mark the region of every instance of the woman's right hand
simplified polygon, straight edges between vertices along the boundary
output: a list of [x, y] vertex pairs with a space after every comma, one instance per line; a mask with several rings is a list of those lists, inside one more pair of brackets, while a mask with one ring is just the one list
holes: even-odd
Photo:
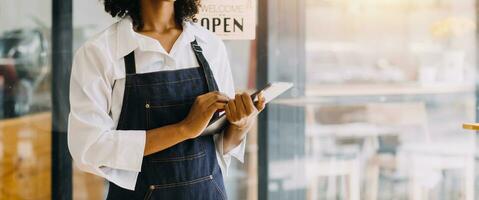
[[217, 110], [221, 110], [225, 108], [225, 106], [229, 100], [227, 96], [219, 92], [211, 92], [206, 94], [198, 96], [195, 101], [187, 117], [181, 122], [180, 122], [182, 130], [180, 132], [188, 139], [196, 138], [205, 130], [208, 124]]

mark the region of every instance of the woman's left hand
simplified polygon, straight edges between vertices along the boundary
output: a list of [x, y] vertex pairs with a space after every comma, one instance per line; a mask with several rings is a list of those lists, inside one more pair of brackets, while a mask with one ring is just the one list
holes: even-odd
[[244, 93], [240, 94], [236, 94], [235, 99], [229, 101], [225, 107], [226, 115], [227, 118], [230, 123], [230, 126], [234, 126], [234, 129], [246, 131], [250, 129], [253, 124], [255, 117], [264, 109], [265, 105], [265, 99], [262, 92], [258, 94], [258, 100], [255, 104], [248, 93]]

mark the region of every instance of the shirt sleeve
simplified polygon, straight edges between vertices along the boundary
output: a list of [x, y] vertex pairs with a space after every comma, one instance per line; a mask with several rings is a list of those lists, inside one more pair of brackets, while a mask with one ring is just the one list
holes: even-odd
[[[220, 44], [219, 51], [218, 59], [219, 58], [218, 74], [217, 78], [220, 90], [231, 98], [234, 98], [235, 92], [234, 83], [229, 61], [228, 56], [224, 43], [221, 40]], [[214, 136], [217, 153], [217, 157], [224, 175], [228, 175], [228, 169], [230, 165], [231, 161], [231, 157], [237, 158], [236, 159], [241, 162], [244, 162], [245, 146], [246, 140], [246, 136], [243, 140], [238, 146], [232, 149], [232, 150], [225, 154], [223, 150], [223, 134], [218, 134]]]
[[116, 130], [116, 125], [109, 113], [112, 95], [112, 82], [113, 78], [109, 74], [108, 67], [111, 67], [112, 63], [107, 56], [102, 55], [102, 50], [96, 46], [90, 45], [86, 45], [77, 51], [73, 63], [70, 84], [70, 110], [68, 129], [68, 146], [71, 154], [76, 164], [81, 170], [92, 173], [105, 178], [123, 188], [134, 190], [138, 173], [140, 172], [143, 158], [146, 136], [146, 131], [120, 131]]

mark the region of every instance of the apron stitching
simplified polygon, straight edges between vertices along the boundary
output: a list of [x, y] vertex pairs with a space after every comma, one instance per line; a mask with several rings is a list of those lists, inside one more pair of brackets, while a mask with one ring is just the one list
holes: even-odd
[[[150, 98], [147, 103], [149, 103], [151, 108], [161, 108], [168, 107], [185, 105], [194, 103], [194, 102], [197, 98], [197, 96], [192, 97], [188, 96], [189, 97], [186, 97], [182, 100], [170, 100], [164, 99], [154, 98]], [[155, 105], [151, 104], [152, 99], [154, 100], [152, 101], [158, 101], [161, 102]], [[180, 103], [173, 103], [175, 102], [182, 102]]]
[[227, 198], [225, 193], [224, 195], [224, 193], [220, 188], [216, 181], [213, 179], [212, 180], [212, 181], [214, 184], [216, 188], [221, 195], [223, 200], [226, 200]]
[[147, 100], [145, 105], [146, 117], [146, 130], [149, 130], [150, 126], [149, 127], [150, 122], [149, 124], [150, 118], [150, 106], [148, 101]]
[[148, 191], [146, 195], [145, 196], [144, 200], [149, 200], [151, 198], [152, 192], [153, 194], [154, 189], [148, 189]]
[[177, 162], [181, 161], [192, 160], [197, 158], [204, 157], [206, 154], [204, 150], [203, 150], [200, 152], [192, 155], [177, 157], [172, 158], [158, 159], [151, 159], [151, 162], [157, 163], [172, 162]]
[[136, 84], [135, 86], [141, 87], [148, 86], [154, 86], [170, 84], [186, 82], [195, 80], [199, 80], [203, 78], [191, 78], [189, 79], [184, 79], [176, 81], [164, 82], [148, 84]]
[[181, 103], [177, 104], [163, 105], [159, 106], [155, 105], [150, 105], [150, 108], [165, 108], [178, 106], [192, 104], [193, 102], [189, 103]]
[[[133, 74], [126, 74], [125, 77], [132, 76], [146, 76], [158, 74], [163, 74], [171, 72], [175, 72], [180, 71], [178, 72], [185, 71], [192, 69], [199, 69], [199, 68], [195, 66], [193, 67], [189, 67], [178, 69], [172, 70], [156, 71], [143, 73], [135, 74], [137, 73]], [[194, 71], [193, 73], [195, 73]]]
[[203, 182], [208, 180], [212, 180], [214, 176], [210, 175], [208, 176], [207, 176], [196, 179], [189, 181], [181, 182], [177, 183], [173, 183], [158, 185], [152, 185], [156, 188], [154, 189], [162, 189], [175, 187], [186, 186], [195, 184]]

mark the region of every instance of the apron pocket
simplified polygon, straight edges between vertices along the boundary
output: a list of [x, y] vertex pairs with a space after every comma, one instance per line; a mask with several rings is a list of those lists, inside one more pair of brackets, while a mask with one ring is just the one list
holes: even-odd
[[148, 130], [180, 122], [182, 120], [188, 115], [192, 105], [193, 105], [195, 98], [190, 98], [188, 99], [172, 101], [156, 100], [152, 99], [145, 101], [146, 117], [146, 130]]
[[214, 181], [213, 175], [207, 176], [183, 182], [173, 183], [158, 185], [150, 185], [148, 190], [145, 195], [145, 200], [171, 199], [180, 200], [198, 199], [199, 200], [226, 200], [224, 193], [219, 190], [219, 187]]
[[196, 100], [196, 97], [188, 97], [188, 98], [173, 100], [160, 99], [156, 98], [151, 98], [147, 100], [151, 105], [152, 108], [156, 108], [157, 109], [173, 107], [179, 106], [190, 105]]
[[150, 161], [150, 162], [155, 163], [166, 163], [175, 162], [188, 161], [204, 157], [206, 156], [206, 153], [203, 148], [200, 152], [194, 154], [183, 156], [174, 157], [158, 158], [152, 158]]
[[[147, 130], [156, 128], [172, 124], [177, 123], [184, 119], [191, 109], [191, 106], [194, 102], [195, 98], [187, 98], [178, 100], [170, 101], [155, 99], [147, 100], [145, 104], [146, 112], [146, 118]], [[194, 139], [187, 140], [152, 155], [148, 156], [148, 160], [153, 163], [164, 164], [176, 162], [197, 160], [206, 157], [206, 150], [203, 143], [209, 142], [202, 138], [196, 138]]]

